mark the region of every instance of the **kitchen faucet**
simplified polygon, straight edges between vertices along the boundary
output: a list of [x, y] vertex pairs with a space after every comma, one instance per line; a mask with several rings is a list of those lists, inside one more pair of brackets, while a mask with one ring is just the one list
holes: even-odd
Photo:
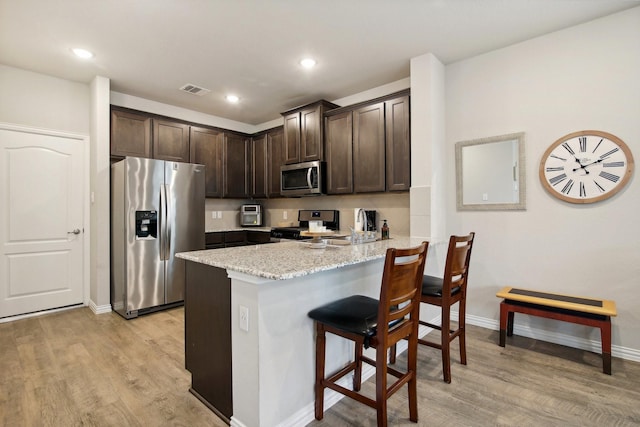
[[375, 234], [371, 237], [368, 228], [366, 213], [364, 209], [360, 208], [357, 213], [356, 218], [356, 222], [362, 221], [363, 225], [363, 235], [358, 234], [354, 228], [350, 227], [351, 233], [351, 240], [352, 244], [357, 243], [361, 243], [370, 241], [375, 240]]
[[358, 221], [362, 220], [363, 227], [364, 237], [367, 237], [368, 231], [367, 221], [366, 214], [363, 208], [359, 208], [357, 216]]

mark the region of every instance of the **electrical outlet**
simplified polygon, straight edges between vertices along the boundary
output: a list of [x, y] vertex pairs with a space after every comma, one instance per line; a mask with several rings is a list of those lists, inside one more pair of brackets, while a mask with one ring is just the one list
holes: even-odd
[[211, 217], [212, 219], [216, 219], [217, 217], [216, 212], [214, 211], [211, 212]]
[[244, 331], [249, 331], [249, 310], [247, 307], [240, 305], [239, 308], [239, 328]]
[[288, 218], [288, 214], [287, 211], [283, 211], [283, 219], [287, 220], [286, 219]]
[[484, 201], [488, 201], [488, 193], [483, 193], [482, 196], [482, 200]]
[[217, 211], [217, 213], [218, 219], [222, 219], [222, 211]]

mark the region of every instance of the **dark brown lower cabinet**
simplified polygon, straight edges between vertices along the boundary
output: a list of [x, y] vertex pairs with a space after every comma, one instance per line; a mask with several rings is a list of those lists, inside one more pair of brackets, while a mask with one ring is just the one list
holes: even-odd
[[232, 390], [231, 316], [231, 281], [227, 276], [226, 270], [186, 260], [185, 319], [185, 368], [192, 373], [192, 383], [189, 391], [229, 424], [233, 413]]

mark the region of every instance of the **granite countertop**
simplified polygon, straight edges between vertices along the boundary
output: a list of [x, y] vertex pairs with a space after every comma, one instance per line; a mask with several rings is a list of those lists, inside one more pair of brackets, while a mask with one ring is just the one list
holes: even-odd
[[338, 246], [330, 245], [321, 249], [311, 248], [309, 243], [304, 241], [283, 241], [278, 243], [186, 252], [175, 254], [178, 258], [265, 278], [275, 280], [284, 280], [378, 259], [385, 257], [387, 248], [394, 247], [411, 247], [418, 246], [424, 239], [404, 237], [395, 237], [391, 239], [355, 245]]

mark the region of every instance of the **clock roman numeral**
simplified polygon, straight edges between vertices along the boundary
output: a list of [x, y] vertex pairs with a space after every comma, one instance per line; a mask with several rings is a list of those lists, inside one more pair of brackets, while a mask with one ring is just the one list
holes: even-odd
[[586, 152], [587, 148], [587, 139], [584, 135], [583, 137], [579, 137], [580, 152]]
[[603, 167], [624, 167], [624, 161], [615, 161], [617, 162], [613, 162], [603, 163]]
[[574, 183], [575, 182], [571, 179], [569, 179], [569, 180], [565, 185], [561, 191], [564, 194], [568, 194], [570, 191]]
[[600, 156], [601, 159], [604, 159], [608, 157], [612, 154], [620, 150], [617, 147]]
[[554, 154], [551, 154], [550, 157], [554, 158], [559, 160], [566, 161], [566, 158], [563, 158], [558, 156]]
[[562, 148], [563, 146], [570, 154], [575, 155], [575, 153], [572, 149], [567, 142], [566, 142], [562, 144]]
[[561, 174], [556, 176], [550, 179], [549, 182], [554, 186], [561, 182], [567, 178], [567, 175], [564, 173]]
[[601, 139], [596, 146], [592, 152], [592, 153], [596, 153], [595, 152], [598, 148], [602, 142], [604, 140], [602, 139]]
[[586, 190], [583, 182], [580, 182], [580, 197], [586, 197]]
[[599, 173], [599, 177], [600, 176], [615, 183], [621, 178], [619, 176], [606, 172], [602, 171]]
[[594, 180], [594, 183], [598, 189], [602, 192], [605, 192], [605, 189], [599, 184], [598, 183], [598, 182]]
[[546, 170], [546, 172], [550, 172], [563, 171], [564, 169], [564, 167], [548, 167], [544, 170]]

